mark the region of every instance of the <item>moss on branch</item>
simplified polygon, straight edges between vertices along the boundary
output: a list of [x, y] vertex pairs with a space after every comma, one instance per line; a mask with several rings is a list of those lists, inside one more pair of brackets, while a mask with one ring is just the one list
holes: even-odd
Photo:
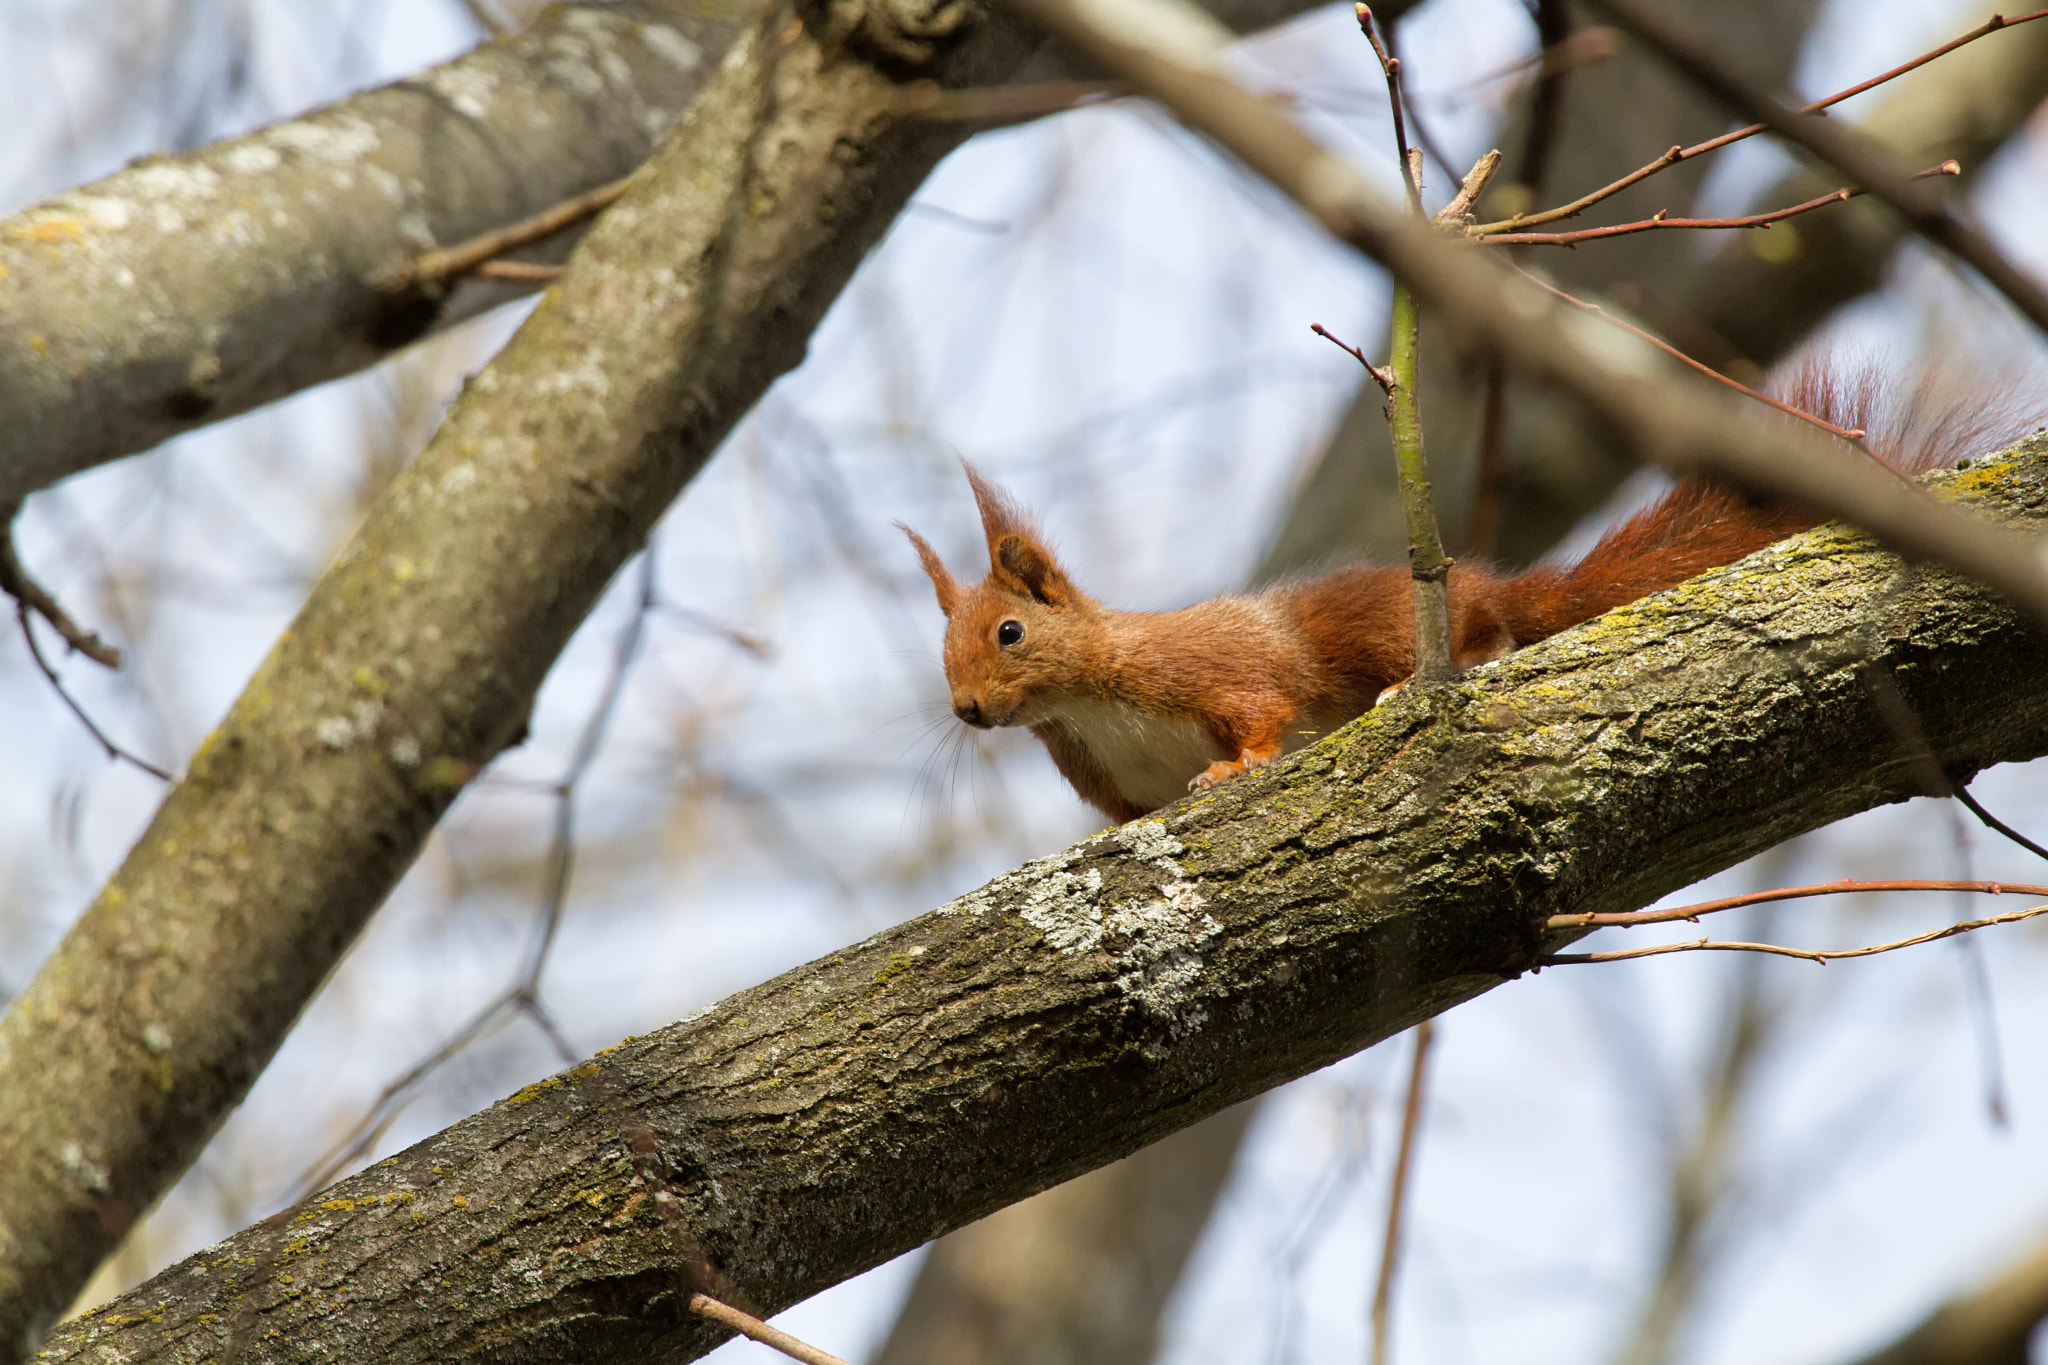
[[[1863, 670], [1887, 670], [1952, 776], [2048, 752], [2048, 639], [1984, 592], [1944, 572], [1904, 566], [1860, 535], [1826, 526], [1466, 675], [1449, 687], [1400, 697], [1295, 758], [1011, 872], [963, 898], [544, 1081], [183, 1264], [52, 1338], [50, 1361], [223, 1358], [640, 1362], [694, 1359], [722, 1335], [682, 1309], [690, 1290], [710, 1283], [755, 1311], [772, 1312], [934, 1237], [1377, 1040], [1520, 974], [1543, 948], [1553, 913], [1628, 910], [1796, 833], [1918, 792], [1910, 759], [1871, 701]], [[2009, 518], [2048, 519], [2048, 443], [1945, 477], [1947, 488]]]

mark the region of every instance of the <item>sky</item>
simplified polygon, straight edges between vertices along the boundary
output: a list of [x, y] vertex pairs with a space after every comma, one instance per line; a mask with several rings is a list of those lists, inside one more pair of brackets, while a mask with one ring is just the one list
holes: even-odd
[[[963, 573], [977, 554], [971, 507], [953, 461], [964, 453], [1035, 509], [1080, 581], [1118, 607], [1170, 607], [1241, 584], [1358, 381], [1357, 365], [1307, 331], [1378, 335], [1385, 278], [1153, 108], [1125, 101], [977, 138], [941, 166], [825, 319], [805, 364], [777, 384], [660, 527], [653, 552], [659, 598], [598, 759], [576, 791], [579, 864], [543, 997], [576, 1051], [594, 1051], [934, 905], [1094, 827], [1024, 736], [965, 737], [944, 709], [937, 611], [892, 521], [917, 525]], [[1859, 964], [1747, 963], [1773, 1025], [1743, 1097], [1734, 1193], [1684, 1361], [1822, 1363], [1884, 1339], [2048, 1229], [2048, 1173], [2032, 1157], [2048, 1124], [2044, 937], [2026, 926]], [[1612, 1351], [1655, 1263], [1670, 1154], [1691, 1129], [1740, 962], [1704, 956], [1547, 972], [1498, 989], [1441, 1020], [1394, 1349], [1400, 1362], [1580, 1362]], [[23, 554], [89, 619], [111, 621], [135, 654], [121, 678], [65, 667], [82, 702], [137, 750], [175, 766], [224, 711], [383, 476], [422, 444], [441, 405], [517, 324], [516, 311], [484, 318], [372, 374], [327, 386], [38, 495], [22, 527]], [[560, 775], [636, 611], [638, 569], [624, 574], [544, 686], [532, 738], [465, 797], [204, 1158], [121, 1263], [142, 1274], [278, 1208], [395, 1076], [504, 986], [527, 948]], [[0, 0], [0, 80], [39, 93], [0, 159], [0, 200], [10, 207], [107, 172], [135, 154], [231, 134], [463, 51], [475, 35], [460, 5], [148, 3], [132, 40], [71, 0]], [[1171, 1313], [1167, 1363], [1359, 1357], [1408, 1043], [1397, 1039], [1275, 1093]], [[161, 788], [96, 753], [10, 638], [0, 644], [0, 758], [0, 989], [17, 990], [135, 838]], [[1854, 874], [2048, 879], [2018, 850], [1920, 800], [1846, 821], [1672, 899]], [[1239, 49], [1247, 80], [1299, 91], [1310, 126], [1387, 175], [1385, 120], [1348, 11], [1331, 8]], [[1450, 147], [1483, 149], [1498, 112], [1467, 83], [1531, 50], [1530, 27], [1510, 0], [1432, 0], [1403, 32], [1417, 94]], [[1818, 345], [1912, 354], [1937, 314], [2032, 355], [2040, 345], [1929, 254], [1909, 254], [1884, 294], [1843, 311]], [[1816, 95], [1906, 57], [1979, 17], [1955, 4], [1835, 2], [1800, 67], [1800, 90]], [[462, 1054], [382, 1132], [373, 1157], [419, 1139], [559, 1064], [536, 1030], [514, 1020]], [[907, 1257], [786, 1313], [783, 1326], [853, 1360], [877, 1344], [915, 1267]], [[1945, 921], [1955, 904], [1807, 902], [1752, 930], [1834, 945], [1886, 938]], [[2039, 145], [2023, 138], [1980, 183], [1979, 211], [2023, 259], [2042, 262]], [[2037, 838], [2048, 773], [2036, 764], [1989, 771], [1973, 790]], [[1778, 153], [1752, 142], [1717, 168], [1702, 202], [1735, 205], [1776, 174]], [[2001, 1077], [2010, 1124], [1987, 1118], [1987, 1075]]]

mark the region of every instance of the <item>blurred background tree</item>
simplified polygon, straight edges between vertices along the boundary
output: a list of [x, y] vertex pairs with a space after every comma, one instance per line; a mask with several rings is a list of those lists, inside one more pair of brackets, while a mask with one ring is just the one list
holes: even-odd
[[[675, 510], [548, 681], [527, 743], [476, 784], [192, 1173], [128, 1237], [81, 1306], [558, 1066], [920, 909], [1085, 832], [1093, 822], [1020, 736], [963, 734], [945, 708], [930, 595], [888, 523], [914, 521], [962, 566], [977, 552], [955, 453], [966, 453], [1035, 507], [1083, 579], [1118, 606], [1167, 606], [1333, 558], [1401, 549], [1378, 395], [1307, 324], [1369, 337], [1385, 311], [1385, 280], [1215, 151], [1142, 102], [1118, 101], [979, 136], [940, 167], [819, 329], [806, 365], [776, 386]], [[1425, 1115], [1394, 1355], [1404, 1360], [1831, 1361], [2020, 1361], [2048, 1298], [2048, 1180], [2028, 1154], [2048, 1101], [2039, 936], [2028, 931], [1818, 975], [1784, 962], [1659, 962], [1524, 983], [1448, 1016]], [[1378, 1048], [821, 1296], [783, 1320], [840, 1353], [889, 1362], [1291, 1361], [1361, 1352], [1405, 1059]], [[222, 713], [336, 546], [517, 319], [506, 307], [423, 342], [382, 365], [38, 493], [19, 526], [23, 552], [72, 607], [131, 650], [119, 675], [66, 665], [66, 685], [129, 748], [175, 768]], [[510, 0], [257, 6], [242, 0], [5, 0], [0, 55], [22, 106], [0, 179], [9, 208], [106, 173], [136, 154], [187, 149], [413, 71], [535, 16]], [[1726, 241], [1662, 233], [1540, 259], [1557, 278], [1744, 379], [1814, 348], [2023, 373], [2041, 342], [1862, 202]], [[1554, 202], [1728, 123], [1643, 53], [1584, 36], [1598, 15], [1491, 0], [1392, 6], [1423, 128], [1453, 163], [1506, 147], [1509, 181]], [[9, 778], [0, 805], [0, 989], [18, 990], [146, 821], [161, 788], [75, 727], [17, 639], [0, 650]], [[1504, 377], [1493, 473], [1481, 476], [1489, 377], [1439, 356], [1424, 400], [1443, 521], [1457, 546], [1528, 564], [1655, 488], [1582, 411]], [[1842, 110], [1919, 162], [1961, 159], [1980, 213], [2019, 260], [2043, 263], [2034, 114], [2048, 88], [2048, 23], [1983, 42]], [[1753, 77], [1813, 96], [1902, 60], [1983, 16], [1948, 3], [1697, 4]], [[1923, 801], [1849, 821], [1715, 880], [1730, 888], [1858, 874], [2042, 877], [2025, 856]], [[1392, 182], [1380, 79], [1344, 10], [1313, 12], [1240, 47], [1242, 70]], [[1655, 179], [1591, 220], [1786, 203], [1818, 192], [1788, 157], [1755, 144]], [[2039, 765], [1987, 773], [1979, 795], [2038, 836]], [[1863, 933], [1909, 911], [1892, 902], [1797, 911]], [[1542, 116], [1535, 53], [1579, 33]], [[487, 1009], [531, 969], [535, 1008]], [[558, 909], [559, 929], [534, 959], [538, 919]]]

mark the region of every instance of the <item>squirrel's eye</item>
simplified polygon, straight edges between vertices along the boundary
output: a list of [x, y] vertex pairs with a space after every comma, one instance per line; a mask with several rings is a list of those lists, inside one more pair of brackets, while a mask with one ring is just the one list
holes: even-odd
[[1006, 620], [998, 627], [997, 640], [1000, 647], [1011, 647], [1023, 639], [1025, 631], [1021, 622], [1014, 620]]

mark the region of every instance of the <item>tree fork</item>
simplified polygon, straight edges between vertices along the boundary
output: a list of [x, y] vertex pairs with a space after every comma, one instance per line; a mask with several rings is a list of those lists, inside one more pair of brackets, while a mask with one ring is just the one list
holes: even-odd
[[470, 383], [417, 463], [391, 485], [108, 884], [0, 1023], [0, 1360], [26, 1354], [132, 1222], [180, 1175], [250, 1084], [462, 786], [520, 732], [546, 668], [649, 528], [773, 379], [800, 361], [811, 330], [867, 248], [965, 127], [907, 118], [903, 78], [981, 85], [1005, 78], [1039, 42], [1001, 21], [979, 21], [968, 44], [948, 42], [969, 16], [957, 5], [840, 1], [802, 22], [782, 8], [741, 37], [636, 187], [589, 232], [567, 272], [504, 351]]

